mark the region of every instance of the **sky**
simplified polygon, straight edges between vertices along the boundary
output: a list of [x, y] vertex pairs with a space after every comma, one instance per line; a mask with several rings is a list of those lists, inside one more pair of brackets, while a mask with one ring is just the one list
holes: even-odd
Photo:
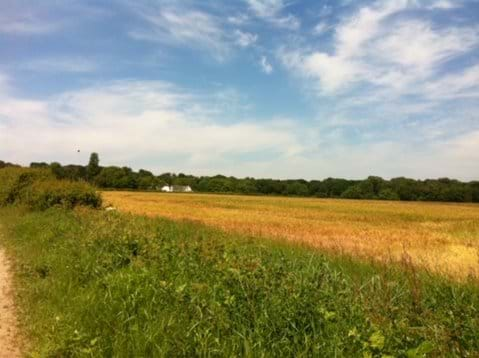
[[155, 173], [180, 172], [198, 175], [231, 175], [242, 177], [322, 179], [327, 177], [362, 178], [369, 176], [427, 178], [449, 177], [465, 180], [479, 180], [479, 0], [394, 0], [372, 1], [330, 0], [100, 0], [0, 0], [0, 159], [25, 165], [37, 161], [86, 164], [91, 152], [99, 152], [101, 165], [115, 165], [149, 169]]

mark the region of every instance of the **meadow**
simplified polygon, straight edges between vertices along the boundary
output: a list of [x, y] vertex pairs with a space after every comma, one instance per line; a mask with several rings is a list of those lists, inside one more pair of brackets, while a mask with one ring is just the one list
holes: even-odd
[[[387, 264], [376, 254], [379, 244], [386, 248], [392, 234], [412, 246], [433, 253], [443, 245], [473, 246], [477, 237], [477, 206], [344, 201], [241, 196], [184, 195], [144, 193], [106, 192], [100, 197], [95, 188], [85, 183], [55, 180], [47, 171], [18, 169], [0, 170], [0, 244], [12, 261], [16, 303], [24, 355], [34, 357], [113, 357], [226, 356], [275, 357], [279, 356], [374, 357], [477, 356], [479, 352], [479, 286], [473, 270], [463, 275], [441, 262], [445, 275], [421, 266], [404, 252], [399, 264]], [[101, 204], [115, 204], [121, 211], [102, 210]], [[349, 245], [327, 244], [334, 241], [349, 240]]]
[[264, 357], [293, 356], [349, 357], [354, 356], [375, 357], [476, 356], [479, 352], [479, 289], [474, 283], [460, 284], [410, 269], [363, 264], [347, 258], [330, 257], [308, 248], [226, 232], [199, 224], [151, 218], [80, 208], [69, 210], [58, 208], [32, 212], [18, 207], [0, 209], [0, 226], [6, 239], [1, 243], [15, 260], [16, 288], [22, 330], [28, 343], [26, 351], [29, 357], [94, 357], [245, 356]]
[[122, 211], [151, 216], [160, 216], [176, 220], [192, 220], [230, 232], [290, 241], [305, 244], [332, 253], [385, 263], [410, 263], [419, 268], [460, 280], [469, 279], [477, 280], [479, 276], [479, 204], [469, 204], [381, 201], [366, 201], [225, 195], [128, 192], [107, 192], [102, 193], [104, 200]]

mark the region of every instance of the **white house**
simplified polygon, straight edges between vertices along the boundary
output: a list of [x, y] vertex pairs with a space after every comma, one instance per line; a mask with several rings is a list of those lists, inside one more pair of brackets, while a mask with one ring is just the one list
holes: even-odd
[[193, 191], [191, 187], [189, 186], [172, 185], [170, 186], [163, 186], [161, 189], [161, 191], [166, 192], [191, 192]]

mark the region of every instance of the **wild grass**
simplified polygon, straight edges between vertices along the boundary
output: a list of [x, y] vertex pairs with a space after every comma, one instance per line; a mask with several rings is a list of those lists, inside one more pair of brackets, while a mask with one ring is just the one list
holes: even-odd
[[355, 262], [346, 258], [325, 256], [314, 250], [244, 235], [228, 233], [198, 224], [81, 209], [70, 211], [52, 209], [42, 212], [27, 212], [17, 208], [0, 209], [0, 220], [6, 232], [4, 245], [16, 260], [17, 295], [24, 329], [31, 341], [30, 352], [31, 356], [106, 356], [129, 357], [178, 356], [386, 356], [475, 356], [479, 354], [479, 290], [477, 285], [457, 283], [416, 271], [411, 264], [405, 270]]
[[172, 194], [129, 192], [103, 192], [104, 201], [126, 212], [171, 218], [177, 220], [187, 219], [196, 221], [231, 232], [303, 243], [331, 253], [344, 254], [367, 260], [372, 259], [383, 263], [408, 261], [416, 267], [462, 280], [473, 278], [479, 281], [479, 204], [430, 203], [381, 201], [368, 201], [241, 196], [236, 195]]

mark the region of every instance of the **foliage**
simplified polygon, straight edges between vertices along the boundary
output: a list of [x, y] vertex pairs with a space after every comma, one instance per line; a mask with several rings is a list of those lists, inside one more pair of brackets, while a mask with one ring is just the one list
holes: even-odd
[[[159, 190], [165, 185], [173, 185], [190, 186], [194, 191], [212, 193], [230, 193], [260, 195], [274, 195], [308, 197], [386, 200], [458, 202], [479, 202], [479, 182], [466, 183], [448, 178], [417, 180], [402, 177], [386, 180], [376, 176], [371, 176], [363, 180], [351, 180], [335, 178], [308, 181], [302, 179], [288, 180], [244, 178], [229, 177], [221, 175], [196, 177], [192, 175], [169, 173], [155, 175], [147, 170], [141, 169], [137, 172], [128, 167], [109, 166], [105, 167], [100, 166], [100, 160], [97, 153], [92, 153], [88, 165], [67, 165], [63, 166], [59, 163], [31, 163], [31, 168], [42, 168], [49, 167], [58, 179], [83, 180], [107, 189], [150, 190]], [[11, 165], [0, 161], [0, 166]]]
[[50, 179], [52, 180], [37, 181], [33, 183], [24, 190], [21, 202], [36, 210], [43, 210], [55, 206], [60, 206], [69, 209], [79, 205], [89, 206], [93, 208], [99, 208], [101, 205], [101, 198], [93, 187], [84, 182], [78, 182], [60, 181], [56, 179]]
[[89, 162], [86, 168], [86, 173], [88, 180], [92, 180], [100, 173], [101, 169], [99, 165], [99, 157], [97, 153], [91, 153], [90, 157]]
[[10, 168], [4, 168], [0, 170], [0, 206], [16, 204], [26, 205], [33, 209], [44, 210], [52, 206], [60, 205], [66, 208], [72, 208], [78, 205], [83, 205], [97, 208], [101, 206], [101, 197], [92, 186], [84, 182], [75, 182], [55, 179], [54, 175], [50, 170], [44, 169]]
[[340, 356], [396, 356], [421, 357], [428, 353], [434, 356], [474, 356], [479, 353], [478, 320], [479, 294], [478, 286], [453, 283], [411, 270], [407, 273], [393, 266], [385, 267], [357, 263], [345, 258], [334, 259], [307, 249], [224, 233], [195, 224], [121, 215], [116, 213], [85, 210], [67, 211], [52, 209], [44, 212], [20, 213], [18, 209], [1, 209], [0, 217], [10, 239], [4, 242], [15, 257], [22, 320], [31, 340], [32, 356]]
[[37, 181], [46, 180], [53, 177], [49, 170], [45, 170], [12, 167], [6, 167], [0, 170], [0, 206], [3, 206], [16, 203], [21, 199], [24, 190], [34, 182]]

